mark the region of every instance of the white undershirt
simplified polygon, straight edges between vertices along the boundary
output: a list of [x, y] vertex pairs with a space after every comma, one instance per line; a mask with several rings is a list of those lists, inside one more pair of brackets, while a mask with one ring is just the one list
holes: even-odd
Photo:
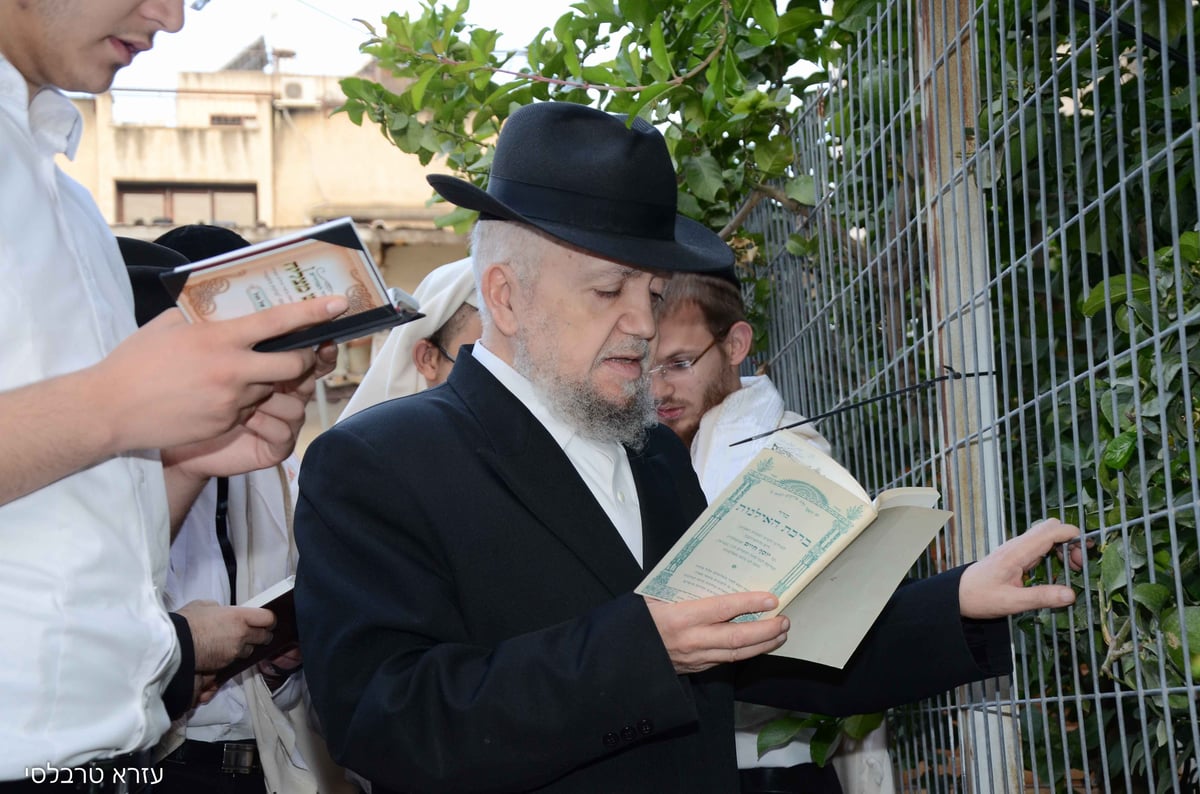
[[635, 484], [625, 448], [617, 442], [602, 442], [584, 437], [550, 409], [531, 382], [485, 347], [481, 340], [473, 346], [473, 356], [519, 400], [547, 430], [563, 450], [622, 538], [639, 565], [643, 566], [643, 547], [640, 508]]

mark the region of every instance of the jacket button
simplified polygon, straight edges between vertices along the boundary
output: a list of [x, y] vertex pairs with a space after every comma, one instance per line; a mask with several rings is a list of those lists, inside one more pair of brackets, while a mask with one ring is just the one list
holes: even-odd
[[651, 734], [653, 732], [654, 728], [652, 721], [648, 719], [642, 719], [637, 724], [637, 729], [640, 734], [644, 736]]
[[632, 741], [638, 736], [632, 725], [626, 725], [621, 732], [621, 738], [626, 741]]
[[605, 746], [616, 746], [619, 742], [619, 736], [614, 732], [607, 732], [602, 739]]

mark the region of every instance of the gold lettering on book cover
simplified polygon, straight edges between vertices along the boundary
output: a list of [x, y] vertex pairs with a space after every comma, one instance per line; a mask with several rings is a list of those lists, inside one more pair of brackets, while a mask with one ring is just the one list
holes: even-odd
[[215, 296], [225, 292], [230, 288], [230, 279], [223, 277], [217, 277], [192, 286], [185, 286], [182, 294], [200, 317], [206, 317], [217, 312]]
[[354, 284], [348, 287], [345, 293], [349, 306], [345, 314], [350, 315], [376, 308], [376, 303], [371, 296], [371, 292], [361, 279], [357, 273], [352, 276]]

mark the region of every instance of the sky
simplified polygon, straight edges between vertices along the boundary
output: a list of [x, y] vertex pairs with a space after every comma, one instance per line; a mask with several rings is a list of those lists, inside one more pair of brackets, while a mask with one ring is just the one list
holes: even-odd
[[[367, 62], [357, 48], [369, 35], [354, 18], [363, 19], [375, 24], [390, 11], [419, 15], [421, 7], [417, 0], [209, 0], [202, 10], [195, 10], [193, 0], [186, 0], [184, 29], [177, 34], [158, 34], [152, 51], [140, 54], [131, 65], [118, 73], [113, 88], [173, 89], [179, 71], [216, 71], [261, 35], [265, 35], [269, 47], [296, 51], [296, 57], [285, 62], [284, 69], [290, 73], [349, 75]], [[465, 18], [469, 23], [501, 31], [500, 46], [515, 49], [527, 43], [540, 28], [549, 26], [569, 8], [570, 0], [473, 0]]]

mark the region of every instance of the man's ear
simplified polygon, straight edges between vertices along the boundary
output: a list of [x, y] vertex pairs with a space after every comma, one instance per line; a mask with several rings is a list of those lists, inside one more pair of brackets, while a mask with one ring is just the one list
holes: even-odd
[[723, 345], [731, 367], [738, 368], [749, 354], [753, 345], [753, 329], [746, 321], [738, 321], [732, 325], [726, 335]]
[[423, 338], [417, 341], [412, 350], [412, 360], [419, 373], [425, 378], [427, 384], [431, 384], [437, 379], [438, 371], [438, 365], [441, 353], [431, 341]]
[[518, 328], [517, 313], [513, 302], [518, 296], [519, 286], [516, 280], [516, 275], [509, 265], [500, 263], [488, 266], [482, 273], [479, 298], [486, 304], [490, 313], [493, 327], [506, 337], [515, 335]]

